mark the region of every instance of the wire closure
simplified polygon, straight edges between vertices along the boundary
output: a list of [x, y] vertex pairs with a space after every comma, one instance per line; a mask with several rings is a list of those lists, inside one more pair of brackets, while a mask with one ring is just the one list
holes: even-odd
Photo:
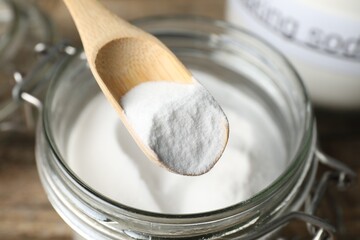
[[264, 227], [245, 237], [246, 240], [255, 240], [270, 234], [293, 221], [302, 221], [306, 223], [308, 231], [311, 235], [313, 240], [330, 240], [334, 239], [334, 233], [336, 232], [336, 228], [325, 220], [314, 215], [321, 202], [330, 183], [335, 183], [339, 189], [344, 189], [356, 179], [356, 173], [349, 168], [344, 164], [333, 158], [325, 154], [318, 149], [315, 151], [315, 156], [318, 161], [331, 169], [323, 174], [314, 190], [313, 196], [309, 198], [307, 204], [306, 203], [304, 212], [299, 211], [291, 212], [279, 217], [265, 225]]
[[328, 167], [333, 169], [333, 174], [331, 174], [327, 173], [327, 174], [332, 176], [332, 177], [328, 179], [331, 180], [336, 181], [337, 185], [338, 188], [341, 189], [345, 188], [350, 184], [357, 178], [357, 174], [351, 169], [347, 166], [341, 162], [322, 152], [321, 150], [317, 149], [315, 153], [316, 156], [319, 161]]
[[48, 84], [52, 77], [67, 59], [77, 53], [77, 49], [69, 45], [64, 42], [59, 43], [50, 47], [43, 43], [39, 43], [34, 46], [34, 51], [40, 55], [40, 58], [32, 70], [27, 74], [23, 74], [19, 72], [14, 72], [14, 77], [16, 84], [12, 91], [13, 99], [18, 102], [23, 101], [27, 102], [34, 106], [40, 111], [42, 110], [42, 97]]
[[327, 236], [327, 238], [317, 238], [320, 236], [314, 236], [313, 240], [328, 239], [333, 239], [333, 232], [335, 232], [335, 228], [330, 224], [318, 217], [311, 215], [307, 213], [301, 212], [295, 211], [297, 212], [291, 212], [276, 219], [272, 221], [259, 231], [259, 230], [255, 233], [243, 239], [250, 240], [255, 240], [265, 236], [272, 233], [293, 221], [302, 221], [317, 227], [322, 231], [321, 237]]
[[[312, 198], [306, 203], [305, 210], [308, 214], [315, 215], [318, 208], [330, 184], [335, 184], [339, 190], [345, 190], [357, 177], [356, 173], [347, 166], [341, 162], [325, 154], [321, 150], [317, 149], [315, 155], [319, 161], [326, 166], [331, 169], [325, 172], [324, 172], [319, 181], [314, 191]], [[315, 239], [334, 239], [332, 238], [326, 238], [326, 236], [323, 228], [318, 228], [318, 227], [308, 223], [307, 226], [308, 231], [315, 236], [320, 236]], [[337, 222], [340, 222], [340, 219], [337, 219]], [[336, 211], [336, 206], [334, 207], [335, 211]]]

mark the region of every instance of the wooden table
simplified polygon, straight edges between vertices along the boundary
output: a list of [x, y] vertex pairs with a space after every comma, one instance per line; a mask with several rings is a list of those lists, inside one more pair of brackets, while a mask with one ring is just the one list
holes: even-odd
[[[35, 163], [34, 152], [34, 139], [31, 133], [24, 134], [14, 133], [0, 133], [0, 240], [41, 239], [63, 240], [72, 238], [71, 230], [56, 213], [49, 203], [40, 183]], [[349, 165], [355, 171], [360, 175], [360, 113], [330, 113], [322, 111], [317, 111], [319, 138], [322, 147], [325, 152]], [[129, 18], [168, 12], [172, 9], [171, 13], [190, 12], [195, 14], [206, 15], [218, 18], [222, 17], [224, 0], [198, 0], [194, 1], [186, 0], [151, 0], [118, 0], [129, 5], [127, 13]], [[335, 201], [343, 209], [339, 214], [343, 220], [338, 233], [338, 239], [360, 239], [360, 183], [358, 179], [355, 184], [347, 191], [343, 192], [331, 191]], [[50, 11], [65, 34], [73, 34], [73, 27], [66, 28], [62, 21], [67, 17], [62, 14], [58, 14], [52, 9], [59, 3], [49, 5], [49, 1], [39, 0]], [[296, 223], [286, 230], [286, 234], [294, 234], [306, 236], [303, 223]], [[177, 4], [177, 8], [169, 7], [170, 3]], [[153, 7], [154, 2], [158, 2], [160, 7]], [[308, 237], [299, 237], [294, 239], [308, 239]], [[60, 12], [65, 12], [60, 3]], [[151, 1], [152, 7], [147, 7]]]

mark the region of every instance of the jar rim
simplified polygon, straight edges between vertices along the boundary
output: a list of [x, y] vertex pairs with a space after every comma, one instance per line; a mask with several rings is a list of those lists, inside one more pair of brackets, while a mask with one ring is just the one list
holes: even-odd
[[260, 37], [241, 28], [221, 20], [217, 20], [204, 17], [185, 15], [178, 15], [174, 16], [155, 16], [142, 18], [131, 22], [138, 26], [145, 24], [160, 22], [168, 20], [185, 21], [194, 21], [198, 23], [217, 26], [222, 28], [240, 32], [245, 34], [260, 41], [263, 45], [267, 47], [280, 58], [285, 65], [294, 75], [299, 84], [301, 93], [304, 96], [306, 112], [305, 121], [307, 121], [305, 130], [293, 159], [290, 159], [290, 163], [282, 173], [272, 182], [263, 189], [255, 194], [247, 200], [239, 202], [233, 205], [219, 209], [204, 212], [184, 214], [173, 214], [153, 212], [140, 209], [128, 206], [113, 200], [96, 191], [81, 180], [76, 175], [67, 165], [56, 145], [49, 122], [47, 115], [47, 109], [46, 104], [53, 94], [49, 94], [51, 91], [52, 84], [48, 92], [43, 113], [43, 121], [46, 138], [58, 162], [61, 166], [66, 175], [70, 176], [78, 185], [98, 199], [114, 207], [127, 211], [132, 214], [158, 218], [175, 219], [193, 219], [233, 212], [240, 209], [243, 211], [254, 207], [265, 200], [276, 194], [277, 190], [283, 186], [288, 180], [305, 161], [306, 155], [314, 144], [314, 138], [316, 138], [316, 131], [314, 131], [315, 120], [313, 114], [310, 101], [304, 84], [297, 72], [288, 60], [277, 50]]

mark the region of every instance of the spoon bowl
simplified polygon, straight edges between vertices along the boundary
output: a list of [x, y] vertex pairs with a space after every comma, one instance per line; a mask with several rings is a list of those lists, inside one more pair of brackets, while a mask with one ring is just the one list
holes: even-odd
[[97, 72], [111, 94], [115, 99], [119, 99], [132, 88], [142, 83], [149, 81], [170, 81], [180, 83], [194, 84], [192, 76], [169, 50], [165, 49], [157, 40], [133, 38], [116, 39], [106, 44], [100, 48], [95, 59], [95, 67]]

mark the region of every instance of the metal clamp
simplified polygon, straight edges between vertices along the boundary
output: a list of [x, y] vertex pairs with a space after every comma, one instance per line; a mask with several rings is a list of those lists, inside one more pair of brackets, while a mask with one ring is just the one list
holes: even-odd
[[[37, 113], [42, 111], [42, 97], [46, 91], [49, 81], [52, 77], [68, 58], [76, 54], [77, 49], [63, 42], [50, 47], [43, 43], [39, 43], [35, 45], [34, 51], [40, 55], [40, 58], [27, 75], [20, 72], [15, 72], [13, 75], [15, 81], [15, 85], [12, 90], [12, 94], [13, 100], [10, 100], [7, 108], [2, 111], [7, 110], [3, 115], [11, 117], [12, 114], [20, 107], [22, 107], [24, 111], [24, 119], [18, 123], [12, 120], [4, 121], [0, 122], [0, 131], [16, 131], [30, 130], [34, 129]], [[0, 120], [6, 118], [0, 115]], [[33, 106], [35, 106], [38, 111], [34, 110]], [[23, 104], [23, 101], [30, 104]]]
[[[313, 194], [312, 199], [308, 199], [308, 201], [305, 207], [305, 212], [311, 215], [315, 215], [316, 211], [328, 188], [331, 183], [335, 184], [339, 190], [343, 190], [347, 188], [357, 177], [356, 173], [344, 164], [337, 160], [327, 155], [318, 149], [317, 148], [315, 155], [319, 161], [321, 163], [330, 168], [330, 170], [324, 172], [317, 185], [315, 189]], [[307, 227], [309, 233], [315, 236], [320, 236], [314, 239], [333, 239], [327, 237], [324, 231], [327, 229], [320, 228], [308, 222]]]
[[[321, 230], [321, 235], [313, 235], [313, 240], [333, 239], [333, 232], [335, 232], [335, 228], [333, 226], [322, 219], [304, 212], [295, 211], [284, 215], [272, 221], [260, 230], [250, 235], [245, 238], [247, 240], [255, 240], [268, 235], [275, 231], [280, 229], [291, 222], [296, 221], [302, 221], [317, 227]], [[281, 237], [277, 239], [282, 239]]]
[[332, 177], [329, 176], [329, 180], [335, 181], [339, 189], [345, 189], [350, 184], [357, 178], [357, 174], [346, 165], [339, 161], [324, 153], [318, 149], [317, 149], [315, 153], [316, 156], [319, 161], [326, 166], [333, 169], [332, 174], [329, 173], [331, 172], [326, 173]]
[[349, 168], [344, 164], [325, 154], [317, 149], [315, 153], [315, 156], [319, 162], [333, 169], [324, 173], [316, 187], [312, 196], [307, 199], [309, 200], [305, 203], [304, 212], [297, 211], [286, 214], [272, 221], [265, 226], [254, 233], [249, 235], [244, 239], [251, 240], [258, 239], [272, 233], [293, 221], [302, 221], [306, 223], [308, 231], [312, 237], [313, 240], [330, 240], [334, 239], [334, 233], [336, 232], [336, 228], [325, 220], [316, 216], [315, 213], [319, 206], [321, 201], [323, 198], [327, 188], [331, 182], [335, 183], [339, 189], [345, 189], [356, 177], [356, 173]]
[[29, 73], [25, 75], [19, 72], [14, 72], [14, 77], [16, 84], [12, 91], [13, 98], [17, 101], [26, 101], [40, 110], [42, 109], [42, 103], [40, 95], [44, 93], [49, 81], [55, 73], [58, 68], [71, 56], [75, 55], [77, 53], [77, 49], [63, 42], [50, 47], [43, 43], [38, 43], [33, 50], [42, 56], [38, 62], [35, 66]]

